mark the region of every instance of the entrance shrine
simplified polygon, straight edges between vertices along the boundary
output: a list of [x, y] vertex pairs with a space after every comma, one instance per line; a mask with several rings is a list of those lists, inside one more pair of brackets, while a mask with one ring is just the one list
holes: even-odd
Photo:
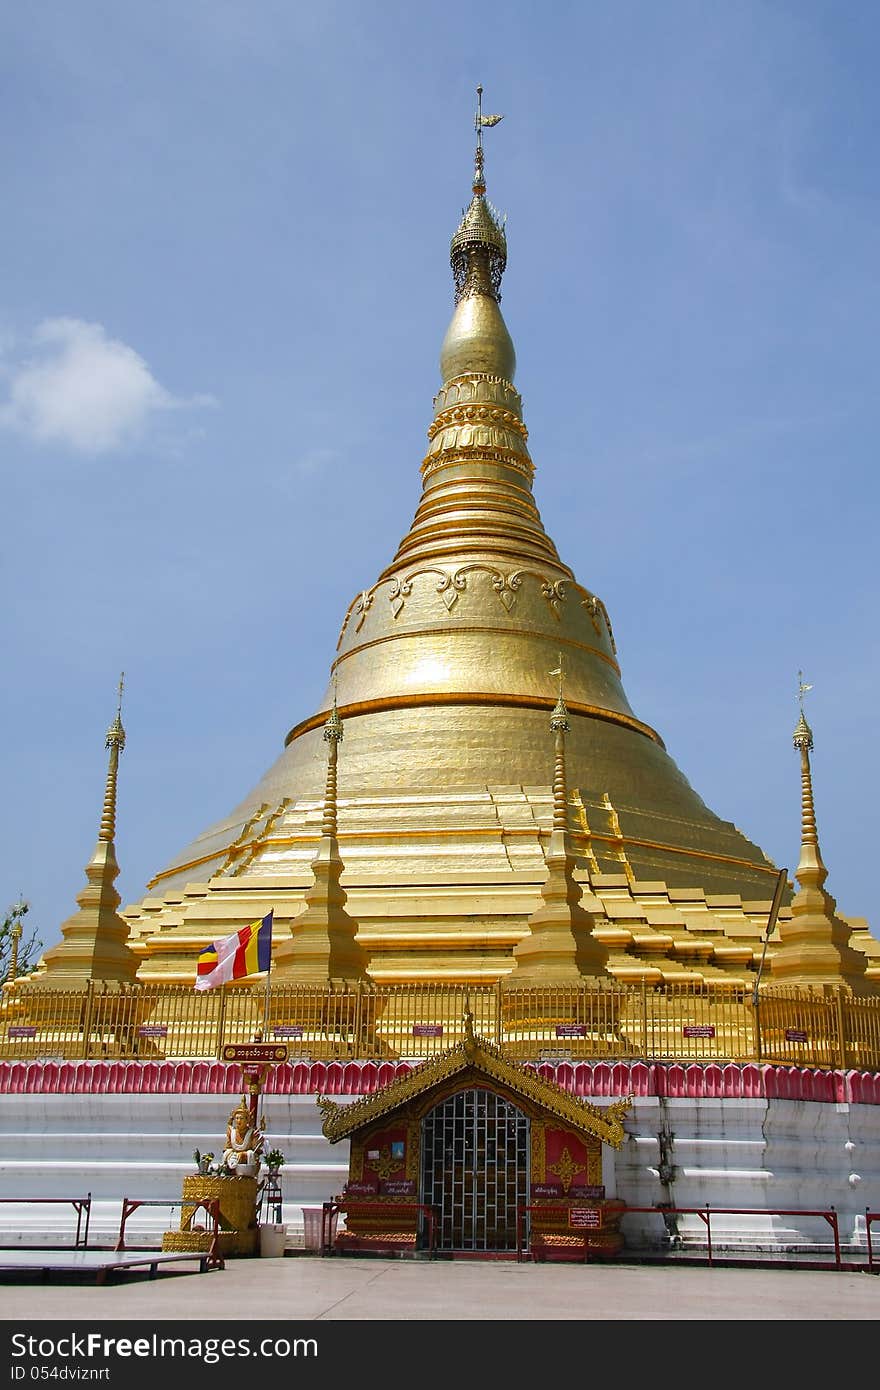
[[455, 1256], [514, 1258], [525, 1252], [537, 1259], [563, 1260], [614, 1257], [623, 1247], [619, 1224], [623, 1204], [615, 1200], [613, 1153], [625, 1139], [622, 1118], [631, 1104], [626, 1098], [602, 1110], [505, 1056], [502, 1049], [474, 1033], [471, 1012], [467, 1012], [463, 1040], [371, 1094], [345, 1106], [319, 1096], [324, 1134], [331, 1143], [350, 1139], [349, 1178], [334, 1206], [345, 1213], [347, 1228], [335, 1236], [333, 1248], [341, 1252], [426, 1253]]

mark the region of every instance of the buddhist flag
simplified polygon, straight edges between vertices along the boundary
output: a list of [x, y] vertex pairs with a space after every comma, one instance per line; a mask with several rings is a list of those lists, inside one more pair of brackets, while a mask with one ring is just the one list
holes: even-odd
[[492, 127], [499, 123], [503, 118], [503, 114], [491, 114], [483, 115], [481, 114], [479, 118], [480, 124], [485, 127]]
[[270, 970], [273, 910], [262, 919], [254, 922], [228, 937], [214, 942], [199, 953], [197, 964], [196, 990], [209, 989], [233, 980]]

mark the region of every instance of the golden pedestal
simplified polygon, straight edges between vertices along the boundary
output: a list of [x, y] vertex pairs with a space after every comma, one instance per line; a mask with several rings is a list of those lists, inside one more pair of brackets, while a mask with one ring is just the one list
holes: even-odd
[[162, 1249], [170, 1251], [207, 1251], [211, 1242], [211, 1220], [207, 1212], [194, 1204], [208, 1198], [219, 1198], [220, 1235], [218, 1252], [223, 1256], [253, 1256], [258, 1254], [258, 1232], [257, 1211], [258, 1181], [251, 1177], [219, 1177], [195, 1174], [184, 1177], [180, 1230], [164, 1232]]

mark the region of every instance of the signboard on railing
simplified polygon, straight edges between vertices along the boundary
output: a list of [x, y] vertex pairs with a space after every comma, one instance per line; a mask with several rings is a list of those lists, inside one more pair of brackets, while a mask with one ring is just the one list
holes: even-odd
[[683, 1026], [683, 1036], [687, 1038], [704, 1038], [713, 1039], [716, 1035], [716, 1030], [714, 1025], [706, 1024], [696, 1024]]
[[415, 1037], [441, 1037], [443, 1034], [443, 1025], [439, 1024], [425, 1023], [414, 1023], [412, 1027], [412, 1035]]
[[166, 1037], [168, 1032], [168, 1026], [164, 1024], [146, 1024], [138, 1026], [138, 1036], [145, 1038], [155, 1037], [162, 1038]]
[[345, 1196], [374, 1196], [378, 1195], [379, 1186], [377, 1180], [357, 1180], [345, 1184], [344, 1191]]
[[303, 1034], [303, 1028], [301, 1025], [287, 1024], [274, 1026], [272, 1031], [275, 1037], [298, 1038], [302, 1038]]
[[222, 1060], [232, 1062], [274, 1064], [286, 1062], [288, 1057], [288, 1047], [283, 1044], [273, 1044], [252, 1043], [248, 1044], [227, 1044], [222, 1047]]
[[569, 1226], [573, 1228], [588, 1229], [596, 1229], [601, 1227], [601, 1211], [596, 1208], [572, 1208], [569, 1213]]
[[807, 1043], [808, 1039], [808, 1035], [806, 1031], [788, 1027], [785, 1031], [785, 1042]]
[[36, 1036], [38, 1031], [36, 1025], [10, 1025], [7, 1031], [8, 1038], [32, 1038]]
[[588, 1034], [587, 1024], [569, 1023], [567, 1024], [556, 1024], [555, 1032], [557, 1037], [570, 1038], [586, 1037]]

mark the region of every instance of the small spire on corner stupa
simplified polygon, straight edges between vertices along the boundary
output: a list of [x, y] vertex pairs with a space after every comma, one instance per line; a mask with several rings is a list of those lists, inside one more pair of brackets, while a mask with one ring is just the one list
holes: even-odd
[[793, 737], [794, 749], [803, 749], [810, 751], [813, 747], [813, 738], [812, 731], [806, 720], [804, 712], [804, 695], [813, 689], [812, 685], [803, 681], [803, 670], [798, 671], [798, 689], [799, 719]]
[[558, 655], [558, 666], [550, 671], [550, 675], [558, 678], [558, 697], [550, 721], [551, 729], [556, 732], [568, 732], [570, 727], [567, 708], [564, 699], [563, 689], [564, 671], [563, 656], [561, 650]]

